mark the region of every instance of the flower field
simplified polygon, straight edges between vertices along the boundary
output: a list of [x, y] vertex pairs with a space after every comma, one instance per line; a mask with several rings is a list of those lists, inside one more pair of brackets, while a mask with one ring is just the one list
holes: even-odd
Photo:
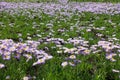
[[0, 2], [0, 80], [119, 80], [120, 78], [120, 20], [120, 3], [107, 3], [103, 1], [105, 3], [97, 2], [81, 2], [81, 0], [77, 2], [70, 1], [64, 0], [59, 0], [59, 2], [42, 2], [38, 3], [24, 2], [15, 2], [11, 1], [5, 2]]

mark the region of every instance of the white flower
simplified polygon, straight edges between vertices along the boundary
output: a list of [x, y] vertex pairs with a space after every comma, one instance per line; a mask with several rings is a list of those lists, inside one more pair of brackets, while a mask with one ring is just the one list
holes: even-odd
[[70, 49], [72, 53], [73, 52], [77, 50], [77, 48], [72, 48]]
[[87, 32], [90, 32], [92, 30], [90, 29], [86, 29]]
[[10, 76], [8, 76], [10, 75], [6, 76], [6, 80], [10, 80]]
[[29, 80], [29, 77], [25, 76], [24, 78], [23, 76], [23, 80]]
[[68, 53], [72, 50], [68, 49], [67, 49], [63, 52], [66, 53]]
[[27, 39], [32, 39], [32, 38], [28, 36]]
[[69, 62], [69, 65], [74, 66], [76, 65], [72, 62]]
[[57, 51], [57, 53], [62, 53], [62, 51]]
[[52, 56], [47, 55], [46, 57], [45, 55], [45, 58], [46, 60], [51, 59], [54, 57]]
[[0, 69], [5, 67], [5, 65], [1, 63], [0, 64]]
[[118, 70], [112, 69], [113, 72], [119, 73], [120, 71]]
[[70, 59], [76, 59], [76, 56], [74, 55], [69, 56]]
[[19, 33], [18, 36], [21, 37], [22, 35], [23, 34]]
[[66, 60], [64, 63], [63, 61], [61, 65], [64, 67], [68, 65], [68, 62]]
[[38, 61], [33, 63], [33, 66], [36, 66], [34, 65], [45, 63], [45, 59], [43, 57], [42, 59], [38, 59]]
[[57, 45], [55, 46], [61, 48], [63, 46], [61, 45]]
[[37, 33], [37, 37], [42, 37], [42, 35], [38, 34]]

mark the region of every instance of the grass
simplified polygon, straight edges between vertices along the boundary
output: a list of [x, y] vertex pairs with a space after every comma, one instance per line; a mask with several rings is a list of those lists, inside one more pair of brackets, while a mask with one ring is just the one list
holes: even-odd
[[[120, 23], [119, 25], [120, 19], [119, 20], [120, 15], [115, 15], [99, 14], [87, 13], [79, 13], [79, 15], [75, 14], [71, 17], [63, 16], [59, 16], [59, 14], [56, 16], [52, 16], [42, 13], [42, 16], [40, 16], [36, 15], [32, 18], [26, 15], [11, 15], [7, 13], [3, 12], [0, 12], [0, 22], [2, 22], [0, 25], [0, 39], [12, 39], [16, 42], [19, 42], [19, 38], [22, 38], [24, 43], [28, 36], [27, 33], [30, 33], [29, 37], [32, 37], [32, 40], [37, 40], [40, 38], [36, 36], [36, 34], [40, 34], [42, 36], [41, 38], [48, 37], [49, 33], [52, 33], [51, 30], [55, 31], [51, 37], [57, 38], [61, 38], [65, 40], [69, 39], [67, 38], [72, 38], [81, 36], [82, 37], [86, 40], [90, 42], [89, 44], [91, 45], [96, 44], [100, 39], [101, 41], [101, 37], [96, 36], [97, 33], [100, 33], [104, 35], [103, 37], [107, 40], [109, 39], [107, 37], [113, 38], [113, 35], [116, 34], [116, 38], [120, 38], [119, 34], [120, 34], [119, 29], [120, 31]], [[5, 80], [6, 76], [10, 75], [10, 80], [20, 80], [25, 76], [29, 76], [27, 75], [33, 76], [31, 77], [36, 76], [36, 80], [119, 80], [119, 73], [116, 73], [112, 72], [112, 69], [120, 69], [120, 62], [119, 58], [115, 58], [118, 60], [116, 62], [112, 62], [108, 60], [106, 60], [105, 56], [105, 52], [87, 55], [88, 56], [83, 55], [79, 55], [76, 57], [82, 61], [82, 62], [76, 66], [75, 67], [67, 66], [64, 69], [60, 64], [64, 61], [64, 57], [69, 55], [65, 54], [57, 54], [57, 48], [51, 48], [57, 45], [53, 44], [55, 43], [51, 43], [49, 44], [42, 44], [38, 47], [41, 49], [44, 49], [44, 47], [48, 47], [50, 49], [47, 52], [53, 56], [53, 59], [52, 59], [48, 61], [43, 65], [38, 65], [34, 67], [32, 67], [32, 63], [36, 60], [34, 59], [31, 60], [27, 63], [23, 57], [18, 61], [16, 59], [12, 58], [12, 59], [8, 61], [4, 61], [4, 60], [0, 58], [1, 63], [3, 63], [8, 66], [7, 67], [0, 70], [0, 78], [1, 80]], [[92, 32], [88, 32], [85, 30], [89, 28], [93, 28], [93, 27], [98, 28], [105, 27], [106, 29], [101, 31], [99, 30], [93, 30]], [[47, 24], [51, 22], [52, 20], [53, 25], [52, 29], [47, 26]], [[63, 29], [67, 30], [62, 33], [59, 32], [58, 29]], [[70, 26], [75, 26], [77, 22], [77, 26], [72, 30], [70, 30]], [[72, 47], [74, 46], [71, 44], [67, 44], [63, 46]], [[23, 35], [20, 37], [18, 36], [19, 33]], [[86, 27], [82, 30], [81, 27]], [[66, 36], [63, 34], [66, 34], [70, 36]], [[116, 42], [114, 43], [120, 43], [120, 41]], [[32, 11], [31, 14], [35, 14]], [[109, 21], [113, 21], [110, 24]], [[36, 30], [41, 30], [39, 31]]]

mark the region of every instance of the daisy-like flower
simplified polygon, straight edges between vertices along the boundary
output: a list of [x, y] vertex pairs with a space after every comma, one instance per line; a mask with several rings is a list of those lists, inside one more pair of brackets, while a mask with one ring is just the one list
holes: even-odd
[[0, 45], [0, 46], [2, 50], [5, 49], [7, 49], [7, 46], [3, 44]]
[[73, 52], [77, 50], [77, 48], [72, 48], [70, 49], [72, 53]]
[[41, 58], [43, 59], [38, 59], [38, 61], [33, 63], [33, 67], [34, 66], [38, 64], [44, 64], [45, 62], [45, 58]]
[[102, 37], [104, 35], [102, 34], [98, 33], [96, 34], [98, 37]]
[[64, 63], [63, 61], [61, 65], [64, 67], [68, 65], [68, 62], [66, 60]]
[[67, 47], [64, 51], [64, 53], [68, 53], [73, 54], [77, 49], [78, 48], [73, 48], [69, 49]]
[[2, 58], [5, 60], [9, 60], [11, 57], [11, 55], [10, 57], [11, 53], [6, 51], [2, 54]]
[[13, 46], [9, 48], [9, 50], [10, 52], [15, 51], [15, 47]]
[[104, 44], [103, 43], [102, 47], [106, 52], [110, 52], [108, 51], [112, 49], [112, 47], [107, 44], [108, 45]]
[[27, 58], [26, 62], [28, 62], [31, 58], [32, 60], [32, 56], [29, 54], [23, 54], [23, 56]]
[[70, 53], [71, 51], [71, 50], [67, 48], [68, 49], [65, 49], [64, 53]]
[[16, 53], [15, 56], [16, 59], [20, 59], [21, 55], [21, 53]]
[[40, 43], [41, 42], [33, 41], [27, 40], [29, 41], [26, 41], [28, 46], [34, 48], [36, 48]]
[[78, 51], [79, 51], [83, 50], [88, 49], [82, 46], [78, 46]]
[[76, 56], [74, 55], [70, 55], [69, 58], [72, 59], [76, 59]]
[[91, 51], [87, 49], [83, 51], [84, 56], [85, 55], [90, 54]]
[[113, 44], [112, 43], [105, 41], [99, 41], [98, 44], [98, 46], [102, 46], [103, 47], [109, 45]]
[[0, 69], [5, 67], [5, 65], [1, 63], [0, 64]]
[[106, 54], [106, 59], [108, 59], [114, 62], [115, 61], [116, 61], [113, 57], [117, 55], [113, 53], [109, 53], [111, 54]]
[[48, 55], [44, 57], [46, 58], [44, 59], [48, 60], [53, 58], [53, 56]]
[[75, 65], [73, 62], [69, 62], [70, 67], [71, 66], [75, 66]]
[[24, 51], [28, 51], [29, 49], [28, 45], [27, 47], [26, 45], [23, 49]]
[[95, 51], [96, 50], [97, 50], [98, 45], [92, 45], [90, 48], [90, 49]]
[[109, 59], [113, 62], [117, 61], [113, 58]]
[[10, 55], [4, 55], [2, 56], [4, 60], [10, 60], [11, 56], [10, 58]]

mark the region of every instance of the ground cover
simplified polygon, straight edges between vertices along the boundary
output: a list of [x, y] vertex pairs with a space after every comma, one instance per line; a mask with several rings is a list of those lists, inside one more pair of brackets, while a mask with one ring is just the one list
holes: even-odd
[[120, 42], [119, 38], [120, 38], [119, 32], [120, 28], [120, 4], [104, 3], [73, 3], [75, 2], [65, 4], [59, 3], [10, 3], [2, 2], [0, 10], [0, 56], [0, 79], [3, 80], [7, 79], [14, 80], [20, 80], [24, 78], [29, 78], [35, 80], [119, 80], [120, 73], [119, 72], [120, 60], [119, 54], [120, 56]]

